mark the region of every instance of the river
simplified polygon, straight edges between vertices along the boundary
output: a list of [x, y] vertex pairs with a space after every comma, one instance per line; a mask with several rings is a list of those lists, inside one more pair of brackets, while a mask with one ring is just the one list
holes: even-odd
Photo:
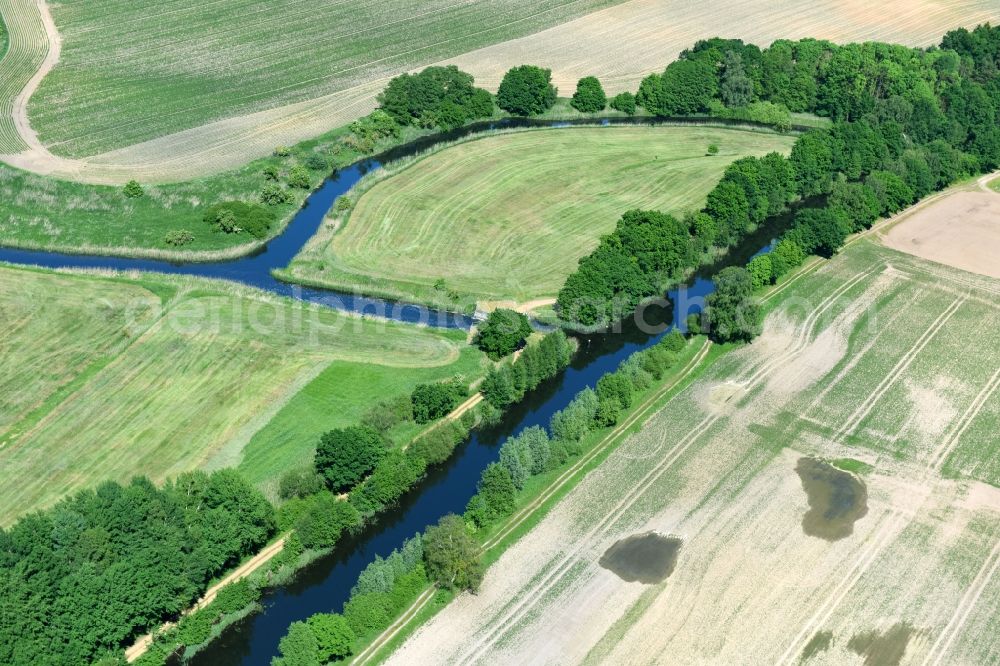
[[[615, 369], [628, 355], [653, 344], [672, 326], [682, 326], [687, 314], [699, 311], [704, 299], [712, 290], [711, 276], [724, 265], [741, 264], [769, 248], [786, 220], [775, 220], [759, 229], [717, 264], [700, 269], [686, 284], [669, 292], [664, 302], [652, 304], [608, 333], [579, 336], [580, 348], [569, 368], [526, 396], [525, 400], [509, 409], [497, 427], [473, 433], [469, 441], [459, 447], [449, 461], [436, 468], [393, 509], [365, 527], [359, 535], [341, 542], [332, 553], [307, 566], [289, 584], [267, 591], [262, 599], [263, 611], [251, 615], [226, 629], [222, 635], [189, 662], [201, 666], [266, 666], [277, 653], [277, 645], [291, 623], [319, 612], [339, 611], [362, 569], [378, 555], [386, 556], [408, 538], [449, 512], [461, 513], [475, 489], [482, 470], [497, 458], [499, 446], [506, 438], [532, 425], [547, 425], [552, 414], [566, 406], [577, 392], [596, 383], [600, 376]], [[287, 296], [340, 309], [439, 326], [468, 328], [472, 323], [469, 317], [403, 304], [289, 285], [273, 278], [271, 269], [285, 267], [314, 233], [337, 198], [348, 191], [365, 173], [389, 161], [421, 152], [438, 142], [450, 141], [475, 132], [501, 127], [568, 126], [576, 122], [515, 121], [484, 123], [425, 138], [339, 170], [319, 187], [281, 233], [255, 254], [226, 262], [181, 264], [155, 260], [65, 254], [0, 248], [0, 261], [56, 268], [99, 268], [181, 274], [231, 280]], [[620, 118], [603, 121], [611, 125], [631, 120]]]

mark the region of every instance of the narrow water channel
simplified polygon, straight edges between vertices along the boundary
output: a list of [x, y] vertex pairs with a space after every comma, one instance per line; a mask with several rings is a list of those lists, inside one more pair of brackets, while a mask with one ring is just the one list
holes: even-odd
[[[277, 653], [277, 644], [291, 623], [319, 612], [339, 611], [362, 569], [378, 555], [385, 557], [406, 539], [449, 512], [462, 513], [485, 466], [497, 459], [499, 446], [508, 437], [532, 425], [547, 425], [552, 414], [566, 406], [580, 389], [595, 385], [601, 375], [615, 369], [629, 354], [654, 344], [672, 326], [681, 326], [688, 314], [699, 311], [704, 299], [712, 290], [711, 277], [724, 265], [742, 265], [755, 255], [770, 249], [772, 239], [779, 235], [787, 220], [777, 219], [759, 229], [717, 264], [700, 269], [685, 285], [668, 293], [664, 302], [644, 308], [641, 314], [626, 319], [612, 332], [578, 337], [581, 346], [570, 367], [529, 394], [524, 401], [508, 410], [498, 427], [474, 433], [469, 442], [460, 446], [448, 462], [436, 468], [394, 508], [353, 538], [344, 541], [329, 555], [314, 562], [287, 585], [268, 591], [262, 600], [263, 610], [229, 627], [218, 639], [190, 661], [201, 666], [266, 666]], [[577, 124], [518, 121], [502, 123], [485, 123], [421, 140], [372, 159], [363, 160], [338, 172], [313, 193], [285, 230], [256, 255], [225, 262], [176, 264], [164, 261], [50, 253], [0, 248], [0, 261], [50, 267], [103, 268], [191, 275], [232, 280], [280, 294], [335, 308], [439, 326], [468, 328], [471, 319], [459, 315], [317, 289], [300, 288], [280, 282], [271, 275], [271, 269], [286, 266], [318, 228], [336, 198], [349, 190], [363, 175], [383, 162], [418, 153], [435, 144], [496, 126], [513, 127]], [[630, 119], [612, 119], [605, 124], [619, 124]]]

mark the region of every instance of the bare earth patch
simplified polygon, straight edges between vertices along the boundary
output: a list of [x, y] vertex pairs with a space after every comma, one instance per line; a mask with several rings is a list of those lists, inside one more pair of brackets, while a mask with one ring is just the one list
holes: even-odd
[[882, 239], [884, 244], [894, 249], [926, 259], [990, 277], [1000, 278], [1000, 218], [1000, 195], [980, 191], [960, 191], [916, 212], [891, 229]]

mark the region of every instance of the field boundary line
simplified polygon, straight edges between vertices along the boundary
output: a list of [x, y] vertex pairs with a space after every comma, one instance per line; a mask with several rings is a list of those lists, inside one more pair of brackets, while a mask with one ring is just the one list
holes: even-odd
[[[940, 664], [942, 660], [961, 630], [986, 587], [1000, 566], [1000, 541], [998, 541], [961, 599], [959, 604], [943, 630], [933, 644], [922, 664], [928, 666], [933, 658], [935, 665]], [[941, 641], [947, 637], [942, 646]], [[992, 567], [989, 566], [992, 559]]]
[[421, 593], [409, 608], [389, 627], [385, 630], [361, 652], [347, 663], [360, 665], [368, 661], [386, 644], [408, 624], [411, 619], [431, 601], [437, 588], [432, 584], [428, 589]]
[[954, 300], [921, 335], [913, 347], [909, 349], [882, 380], [876, 389], [851, 415], [835, 434], [833, 440], [838, 441], [854, 431], [871, 411], [884, 394], [894, 385], [901, 375], [909, 366], [943, 326], [966, 301], [966, 297], [959, 297]]

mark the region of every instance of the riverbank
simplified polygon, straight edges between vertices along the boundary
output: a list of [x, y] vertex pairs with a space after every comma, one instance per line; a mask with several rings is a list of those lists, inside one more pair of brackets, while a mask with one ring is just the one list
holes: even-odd
[[[484, 563], [489, 565], [495, 562], [512, 543], [543, 519], [547, 512], [583, 478], [617, 448], [629, 434], [636, 431], [674, 396], [695, 380], [722, 355], [727, 351], [726, 347], [715, 346], [705, 338], [694, 338], [677, 362], [678, 368], [648, 390], [645, 395], [637, 396], [638, 404], [623, 413], [621, 422], [608, 431], [590, 434], [581, 444], [582, 455], [570, 465], [530, 479], [518, 496], [515, 511], [508, 519], [476, 534], [484, 554]], [[393, 624], [349, 661], [357, 666], [377, 663], [390, 653], [417, 628], [449, 603], [455, 595], [431, 586], [424, 590]]]

